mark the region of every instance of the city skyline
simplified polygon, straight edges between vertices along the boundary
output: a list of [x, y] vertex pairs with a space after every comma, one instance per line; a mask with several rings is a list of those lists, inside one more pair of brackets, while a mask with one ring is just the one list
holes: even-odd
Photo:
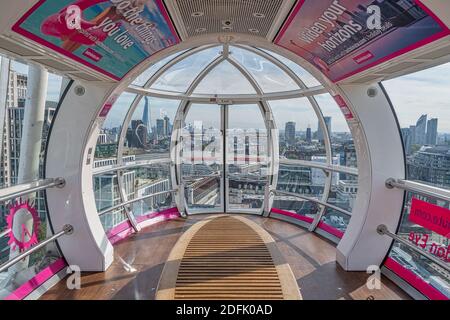
[[[439, 119], [439, 134], [450, 133], [450, 78], [446, 75], [450, 74], [450, 63], [442, 65], [405, 76], [383, 82], [395, 109], [401, 128], [406, 127], [415, 122], [422, 114], [427, 113], [429, 117]], [[348, 125], [340, 110], [329, 94], [323, 94], [315, 97], [324, 115], [333, 117], [334, 132], [349, 132]], [[105, 127], [110, 128], [119, 127], [132, 100], [119, 99], [106, 120]], [[279, 113], [276, 121], [284, 124], [291, 120], [293, 112], [298, 113], [303, 111], [298, 105], [298, 100], [271, 101], [273, 113], [277, 113], [276, 106], [281, 103], [285, 106], [285, 111]], [[170, 117], [173, 118], [179, 105], [180, 101], [151, 98], [150, 109], [152, 120], [159, 117], [160, 108], [155, 108], [151, 105], [163, 105]], [[50, 73], [47, 100], [52, 101], [58, 101], [59, 99], [62, 77]], [[11, 69], [19, 73], [27, 74], [28, 66], [12, 60]], [[295, 121], [298, 127], [307, 127], [308, 123], [315, 123], [311, 120]], [[248, 121], [248, 114], [242, 117]], [[138, 107], [143, 109], [143, 103]], [[132, 95], [125, 92], [123, 95]], [[142, 115], [142, 112], [135, 112], [138, 114]]]

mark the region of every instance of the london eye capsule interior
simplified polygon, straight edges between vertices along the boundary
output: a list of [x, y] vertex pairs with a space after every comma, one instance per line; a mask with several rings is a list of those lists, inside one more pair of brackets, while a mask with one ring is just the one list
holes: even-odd
[[450, 23], [450, 5], [444, 0], [258, 0], [18, 0], [0, 2], [0, 300], [9, 300], [374, 300], [448, 300], [450, 296]]

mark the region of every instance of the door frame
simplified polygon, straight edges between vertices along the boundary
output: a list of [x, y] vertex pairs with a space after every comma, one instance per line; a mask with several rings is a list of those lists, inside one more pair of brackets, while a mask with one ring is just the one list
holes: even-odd
[[[242, 213], [242, 214], [265, 215], [269, 215], [273, 202], [273, 196], [269, 191], [275, 189], [277, 182], [279, 151], [278, 143], [279, 139], [276, 126], [270, 106], [264, 101], [236, 104], [231, 101], [204, 103], [194, 103], [188, 100], [181, 103], [174, 122], [174, 128], [171, 141], [172, 177], [173, 185], [177, 190], [176, 201], [179, 211], [188, 215], [221, 213], [234, 214]], [[212, 104], [220, 106], [221, 128], [223, 149], [222, 152], [222, 168], [220, 178], [220, 207], [208, 209], [190, 209], [187, 204], [181, 168], [181, 161], [180, 156], [182, 148], [181, 137], [181, 130], [184, 126], [185, 120], [192, 105], [199, 104], [205, 105]], [[262, 206], [258, 209], [231, 209], [228, 196], [229, 186], [229, 179], [227, 173], [227, 130], [229, 126], [229, 108], [235, 105], [244, 105], [242, 104], [258, 106], [264, 121], [267, 134], [268, 179], [265, 188], [265, 194]]]

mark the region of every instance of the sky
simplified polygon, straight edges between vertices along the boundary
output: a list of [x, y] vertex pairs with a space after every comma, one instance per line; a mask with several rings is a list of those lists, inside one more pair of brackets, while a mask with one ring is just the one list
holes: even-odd
[[[439, 118], [438, 132], [443, 133], [450, 133], [450, 63], [391, 80], [383, 82], [392, 102], [401, 126], [406, 127], [413, 125], [422, 114], [428, 114], [429, 118]], [[270, 102], [278, 128], [284, 130], [285, 122], [295, 121], [297, 131], [305, 131], [309, 125], [313, 131], [317, 130], [318, 118], [306, 98]], [[207, 76], [195, 92], [204, 93], [232, 92], [242, 93], [251, 87], [237, 70], [229, 64], [222, 64]], [[273, 86], [278, 88], [287, 81], [279, 70], [267, 66], [267, 62], [236, 50], [236, 59], [245, 64], [248, 69], [260, 83], [267, 87]], [[171, 79], [176, 79], [174, 89], [178, 89], [180, 84], [184, 82], [191, 82], [193, 78], [193, 73], [198, 73], [200, 65], [205, 66], [221, 52], [216, 49], [210, 49], [205, 55], [204, 59], [198, 57], [168, 72], [162, 78], [162, 82], [157, 85], [170, 90]], [[315, 96], [324, 116], [332, 116], [332, 132], [349, 132], [348, 126], [340, 110], [329, 94]], [[149, 98], [152, 127], [156, 124], [156, 119], [166, 115], [173, 121], [180, 101]], [[234, 118], [234, 126], [246, 128], [259, 128], [261, 119], [258, 111], [255, 116], [255, 106], [241, 107], [237, 106], [231, 110], [239, 115]], [[125, 92], [117, 102], [107, 119], [105, 127], [115, 127], [121, 125], [128, 109], [135, 96]], [[49, 74], [49, 86], [47, 100], [58, 101], [60, 92], [61, 76]], [[198, 116], [205, 119], [205, 127], [214, 126], [213, 122], [207, 123], [207, 113], [213, 115], [217, 112], [217, 108], [213, 108], [206, 113], [206, 109], [202, 108]], [[12, 69], [20, 73], [28, 73], [28, 67], [18, 62], [12, 62]], [[142, 101], [133, 115], [133, 119], [142, 119], [144, 101]], [[298, 66], [295, 71], [302, 74], [302, 78], [306, 77], [308, 83], [314, 84], [309, 75]]]

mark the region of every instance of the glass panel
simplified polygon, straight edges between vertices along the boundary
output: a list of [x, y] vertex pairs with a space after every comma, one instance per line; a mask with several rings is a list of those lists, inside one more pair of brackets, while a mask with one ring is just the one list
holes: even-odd
[[316, 214], [320, 211], [321, 207], [316, 203], [311, 201], [299, 199], [300, 198], [290, 196], [282, 195], [278, 195], [274, 197], [273, 208], [279, 209], [288, 212], [294, 213], [298, 215], [301, 220], [302, 217], [307, 219], [306, 222], [312, 222]]
[[338, 230], [344, 233], [345, 233], [346, 230], [350, 221], [351, 217], [343, 213], [330, 208], [326, 208], [325, 212], [322, 218], [322, 222], [323, 222], [329, 226]]
[[294, 99], [274, 101], [269, 101], [279, 133], [279, 145], [280, 159], [291, 159], [313, 161], [315, 160], [326, 159], [326, 153], [322, 130], [321, 130], [317, 116], [307, 98]]
[[207, 94], [211, 95], [216, 94], [256, 94], [256, 92], [248, 80], [244, 77], [240, 71], [227, 61], [224, 61], [213, 69], [203, 80], [195, 90], [194, 93], [199, 94]]
[[450, 81], [448, 75], [450, 71], [450, 63], [388, 81], [383, 83], [394, 106], [401, 129], [407, 160], [407, 175], [408, 179], [450, 190], [450, 108], [448, 108]]
[[[444, 201], [436, 200], [417, 194], [407, 193], [407, 198], [402, 217], [400, 227], [397, 233], [399, 236], [440, 259], [447, 262], [450, 266], [450, 240], [448, 236], [444, 236], [411, 221], [410, 216], [411, 202], [413, 198], [421, 200], [443, 208], [450, 209], [450, 203]], [[442, 293], [450, 299], [450, 274], [434, 263], [401, 243], [395, 242], [389, 256], [401, 265], [412, 272], [423, 280], [429, 285]]]
[[262, 49], [260, 49], [271, 55], [280, 61], [292, 70], [303, 81], [307, 87], [311, 87], [320, 86], [321, 84], [317, 79], [299, 65], [296, 63], [274, 52], [268, 50]]
[[[332, 184], [328, 199], [328, 203], [329, 203], [345, 210], [352, 212], [354, 204], [355, 203], [358, 190], [358, 177], [353, 175], [348, 175], [340, 173], [335, 172], [331, 173], [332, 177]], [[342, 179], [341, 175], [344, 175], [345, 179]]]
[[218, 105], [209, 105], [193, 104], [189, 108], [181, 134], [182, 134], [181, 173], [185, 189], [185, 195], [189, 213], [193, 213], [205, 211], [223, 211], [222, 193], [223, 150], [222, 119], [222, 107]]
[[198, 74], [203, 70], [216, 58], [222, 53], [222, 47], [214, 47], [195, 54], [181, 61], [164, 73], [155, 83], [151, 88], [162, 90], [180, 92], [186, 92], [188, 88], [192, 83]]
[[226, 152], [227, 158], [228, 208], [231, 210], [238, 210], [261, 209], [263, 205], [264, 199], [265, 188], [268, 182], [268, 134], [262, 114], [258, 105], [230, 105], [228, 109], [227, 148]]
[[323, 194], [326, 181], [326, 175], [323, 170], [294, 164], [280, 164], [278, 179], [277, 190], [303, 195], [320, 200]]
[[187, 51], [188, 50], [183, 50], [185, 51], [178, 52], [167, 57], [154, 64], [147, 69], [134, 80], [132, 84], [134, 85], [143, 87], [154, 74], [164, 66], [171, 61], [180, 55]]
[[339, 160], [337, 164], [340, 165], [350, 167], [357, 167], [357, 161], [355, 145], [347, 122], [343, 114], [332, 96], [329, 93], [315, 96], [317, 102], [319, 105], [323, 114], [329, 130], [331, 139], [333, 156], [338, 158]]
[[[24, 64], [8, 59], [0, 55], [1, 64], [5, 62], [8, 82], [5, 111], [5, 118], [1, 121], [2, 146], [0, 156], [0, 189], [31, 181], [20, 180], [21, 173], [19, 168], [20, 160], [24, 161], [21, 151], [23, 144], [23, 131], [25, 124], [26, 102], [29, 86], [29, 67]], [[14, 243], [9, 244], [10, 240], [19, 241], [23, 239], [30, 240], [36, 235], [36, 243], [41, 242], [53, 234], [48, 219], [45, 198], [45, 191], [35, 193], [31, 193], [17, 199], [13, 199], [0, 203], [0, 233], [9, 228], [8, 217], [12, 217], [13, 223], [16, 223], [16, 214], [21, 213], [20, 217], [24, 219], [20, 225], [26, 227], [27, 231], [14, 229], [14, 237], [10, 234], [0, 238], [0, 265], [19, 254], [19, 247]], [[0, 300], [6, 297], [51, 264], [61, 257], [58, 248], [52, 242], [15, 265], [6, 272], [0, 273]], [[36, 180], [44, 178], [44, 162], [49, 131], [53, 121], [64, 86], [68, 83], [67, 79], [63, 80], [61, 76], [49, 73], [44, 114], [44, 119], [42, 123], [42, 131], [38, 141], [40, 148], [34, 156], [39, 157], [38, 168], [33, 168], [36, 172]], [[32, 212], [36, 209], [37, 217], [33, 217]]]
[[174, 119], [181, 101], [169, 100], [150, 97], [143, 97], [134, 113], [126, 134], [124, 153], [125, 159], [129, 161], [137, 161], [166, 158], [169, 158], [170, 144]]
[[232, 58], [233, 56], [243, 67], [247, 69], [257, 82], [261, 88], [263, 92], [269, 93], [274, 92], [291, 91], [300, 89], [292, 79], [282, 70], [274, 64], [266, 59], [258, 55], [246, 50], [235, 47], [230, 48]]
[[94, 168], [98, 167], [117, 164], [117, 158], [118, 144], [124, 121], [130, 107], [137, 95], [124, 92], [117, 100], [108, 115], [101, 130], [97, 143], [95, 154]]
[[[392, 102], [400, 125], [406, 157], [407, 178], [415, 181], [445, 189], [450, 189], [450, 111], [448, 107], [450, 83], [448, 75], [450, 71], [450, 63], [384, 82], [386, 90]], [[449, 263], [450, 241], [448, 236], [443, 236], [430, 229], [430, 224], [426, 227], [410, 221], [411, 202], [413, 197], [437, 206], [449, 209], [449, 202], [439, 201], [408, 192], [399, 229], [398, 235], [445, 261]], [[403, 245], [396, 242], [390, 253], [390, 257], [398, 263], [431, 286], [450, 298], [450, 274], [437, 265]]]

